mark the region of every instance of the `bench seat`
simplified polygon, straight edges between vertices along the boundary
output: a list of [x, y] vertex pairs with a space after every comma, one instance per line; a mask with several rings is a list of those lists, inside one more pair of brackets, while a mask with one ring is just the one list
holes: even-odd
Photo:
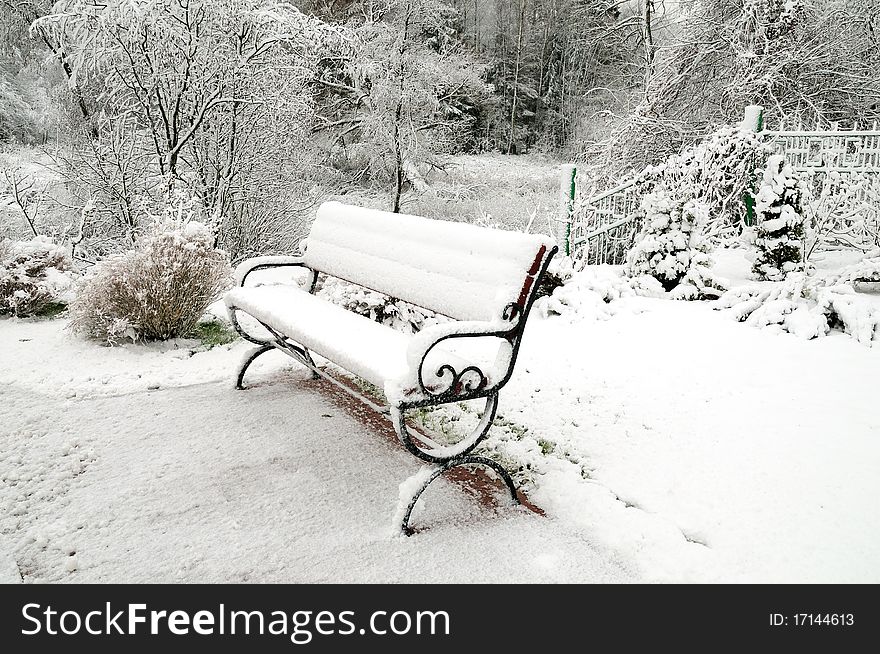
[[[404, 385], [415, 376], [408, 363], [407, 353], [413, 337], [342, 308], [292, 285], [265, 285], [265, 286], [233, 288], [225, 297], [226, 306], [243, 311], [274, 330], [384, 390], [389, 383], [397, 387]], [[447, 348], [437, 347], [429, 353], [425, 364], [437, 368], [445, 362], [462, 369], [472, 365], [471, 361], [452, 352]]]

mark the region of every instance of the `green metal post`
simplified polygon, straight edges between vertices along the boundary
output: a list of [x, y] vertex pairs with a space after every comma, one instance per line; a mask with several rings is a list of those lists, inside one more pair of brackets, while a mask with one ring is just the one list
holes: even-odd
[[571, 234], [575, 202], [577, 167], [573, 164], [563, 164], [561, 168], [561, 178], [560, 191], [562, 220], [565, 222], [565, 233], [564, 252], [566, 256], [571, 256]]
[[[746, 107], [743, 120], [741, 124], [741, 129], [758, 133], [764, 130], [764, 112], [763, 107], [756, 105]], [[755, 207], [754, 188], [744, 194], [743, 199], [746, 208], [745, 223], [746, 226], [753, 226], [756, 222]]]

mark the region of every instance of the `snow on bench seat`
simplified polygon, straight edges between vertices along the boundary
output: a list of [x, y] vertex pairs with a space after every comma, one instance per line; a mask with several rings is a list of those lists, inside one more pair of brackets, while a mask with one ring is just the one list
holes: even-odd
[[[413, 337], [354, 313], [296, 287], [287, 285], [236, 288], [228, 292], [225, 299], [227, 307], [240, 309], [281, 334], [317, 353], [341, 367], [350, 371], [380, 388], [384, 388], [387, 382], [399, 382], [412, 377], [407, 358], [407, 349]], [[426, 360], [438, 366], [443, 363], [457, 364], [461, 370], [470, 365], [469, 361], [443, 348], [434, 348]]]

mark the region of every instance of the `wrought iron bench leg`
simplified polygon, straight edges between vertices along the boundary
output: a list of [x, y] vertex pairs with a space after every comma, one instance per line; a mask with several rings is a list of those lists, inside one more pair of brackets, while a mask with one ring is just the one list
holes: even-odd
[[237, 376], [235, 389], [242, 390], [244, 389], [243, 380], [245, 373], [254, 360], [264, 353], [276, 348], [271, 344], [265, 344], [252, 349], [246, 356], [240, 365]]
[[296, 359], [306, 364], [310, 369], [311, 377], [316, 380], [319, 376], [315, 370], [316, 366], [308, 349], [288, 343], [280, 344], [273, 343], [269, 344], [265, 344], [251, 350], [246, 356], [239, 368], [236, 383], [236, 389], [240, 390], [244, 390], [243, 379], [246, 371], [256, 358], [268, 351], [275, 349], [280, 349]]
[[[465, 465], [478, 465], [492, 469], [502, 480], [509, 490], [514, 502], [519, 503], [514, 482], [507, 471], [498, 463], [485, 457], [469, 454], [486, 437], [493, 422], [497, 409], [498, 396], [496, 392], [486, 396], [486, 404], [479, 422], [471, 434], [454, 446], [441, 446], [431, 443], [421, 445], [415, 441], [425, 440], [411, 434], [405, 423], [404, 414], [406, 406], [390, 407], [391, 418], [398, 436], [407, 450], [415, 456], [435, 466], [410, 498], [401, 523], [401, 531], [408, 536], [413, 532], [408, 524], [412, 512], [419, 498], [430, 484], [437, 478], [450, 469]], [[406, 500], [402, 497], [401, 504]]]
[[427, 447], [419, 445], [416, 441], [425, 440], [417, 436], [412, 436], [405, 422], [405, 411], [413, 407], [399, 406], [389, 406], [392, 421], [396, 432], [404, 447], [415, 456], [429, 463], [442, 464], [469, 454], [487, 435], [496, 414], [498, 401], [497, 392], [486, 397], [486, 403], [480, 421], [471, 434], [463, 439], [458, 444], [451, 446], [439, 446], [435, 443], [428, 443]]
[[406, 536], [412, 535], [413, 531], [409, 524], [410, 518], [416, 504], [421, 496], [432, 482], [449, 470], [459, 466], [472, 465], [478, 465], [492, 469], [503, 481], [510, 493], [512, 499], [515, 504], [520, 503], [516, 493], [516, 487], [509, 473], [498, 463], [485, 457], [469, 455], [453, 459], [434, 468], [410, 499], [401, 521], [400, 530]]

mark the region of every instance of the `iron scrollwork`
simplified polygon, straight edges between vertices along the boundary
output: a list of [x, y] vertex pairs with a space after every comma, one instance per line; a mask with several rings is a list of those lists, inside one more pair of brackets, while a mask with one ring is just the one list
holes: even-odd
[[[456, 338], [470, 338], [492, 336], [500, 338], [508, 342], [514, 348], [520, 332], [518, 321], [514, 321], [514, 317], [521, 313], [521, 308], [516, 303], [510, 303], [504, 309], [502, 317], [509, 324], [502, 328], [484, 331], [458, 332], [442, 336], [427, 348], [421, 358], [417, 373], [419, 388], [425, 397], [433, 398], [435, 404], [453, 401], [460, 401], [484, 396], [501, 385], [491, 381], [489, 376], [478, 365], [468, 365], [459, 371], [450, 363], [442, 363], [433, 374], [439, 380], [444, 380], [439, 384], [429, 384], [425, 382], [426, 368], [427, 359], [432, 350], [444, 341]], [[504, 374], [505, 380], [510, 375]], [[512, 368], [513, 360], [508, 367]]]

